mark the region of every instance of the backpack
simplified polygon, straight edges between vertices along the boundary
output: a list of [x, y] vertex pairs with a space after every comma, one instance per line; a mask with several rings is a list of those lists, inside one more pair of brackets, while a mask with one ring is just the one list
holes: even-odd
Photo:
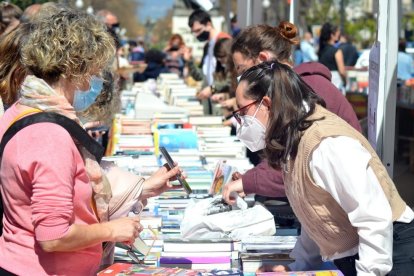
[[[53, 123], [57, 124], [66, 129], [66, 131], [70, 134], [74, 141], [76, 141], [86, 148], [94, 156], [99, 164], [104, 154], [105, 149], [97, 142], [77, 123], [73, 120], [65, 116], [56, 113], [48, 112], [39, 112], [24, 117], [16, 121], [11, 125], [9, 127], [5, 133], [0, 143], [0, 167], [4, 149], [7, 144], [14, 136], [18, 132], [22, 129], [30, 125], [38, 123], [46, 122]], [[2, 235], [3, 227], [3, 221], [2, 223], [4, 212], [3, 207], [3, 203], [1, 193], [0, 195], [0, 235]]]

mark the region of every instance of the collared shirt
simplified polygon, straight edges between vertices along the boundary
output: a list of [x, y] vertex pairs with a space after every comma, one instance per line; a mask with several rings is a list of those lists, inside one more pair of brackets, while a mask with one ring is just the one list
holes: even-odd
[[[351, 224], [357, 228], [360, 241], [358, 246], [347, 251], [338, 253], [332, 256], [320, 256], [318, 247], [303, 230], [291, 255], [297, 260], [289, 266], [293, 270], [300, 270], [313, 269], [321, 264], [322, 260], [332, 260], [359, 254], [359, 258], [356, 262], [357, 275], [385, 275], [392, 269], [392, 251], [393, 237], [392, 214], [391, 208], [378, 180], [368, 162], [371, 158], [369, 152], [355, 139], [343, 136], [325, 138], [314, 151], [309, 166], [315, 183], [332, 195], [348, 215]], [[408, 223], [414, 219], [414, 212], [407, 206], [404, 212], [397, 221]]]
[[212, 85], [214, 81], [213, 75], [215, 71], [217, 63], [217, 61], [214, 55], [214, 47], [216, 42], [216, 38], [212, 38], [214, 39], [209, 40], [208, 45], [207, 54], [204, 58], [203, 64], [203, 68], [202, 69], [205, 76], [207, 85]]
[[408, 54], [404, 52], [398, 52], [397, 72], [397, 78], [402, 80], [406, 80], [412, 78], [412, 75], [414, 72], [413, 58]]
[[300, 48], [303, 54], [303, 62], [317, 61], [318, 60], [318, 56], [317, 56], [314, 48], [311, 43], [310, 43], [307, 41], [302, 41], [300, 44]]

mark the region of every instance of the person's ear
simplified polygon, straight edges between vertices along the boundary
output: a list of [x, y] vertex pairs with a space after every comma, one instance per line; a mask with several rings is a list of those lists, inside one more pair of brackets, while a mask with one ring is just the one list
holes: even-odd
[[263, 106], [265, 106], [269, 111], [271, 108], [272, 100], [269, 98], [271, 97], [265, 96], [263, 98]]
[[258, 56], [258, 60], [261, 62], [259, 63], [269, 61], [271, 58], [268, 52], [262, 51], [261, 51]]

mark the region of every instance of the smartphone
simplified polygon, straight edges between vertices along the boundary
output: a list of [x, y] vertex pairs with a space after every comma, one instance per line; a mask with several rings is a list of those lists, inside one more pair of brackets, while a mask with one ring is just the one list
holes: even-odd
[[[181, 175], [182, 174], [177, 174], [176, 177], [179, 182], [186, 192], [187, 194], [191, 194], [192, 192], [192, 190], [187, 182]], [[174, 162], [168, 152], [165, 147], [159, 147], [160, 150], [162, 154], [166, 160], [170, 168], [174, 168]]]

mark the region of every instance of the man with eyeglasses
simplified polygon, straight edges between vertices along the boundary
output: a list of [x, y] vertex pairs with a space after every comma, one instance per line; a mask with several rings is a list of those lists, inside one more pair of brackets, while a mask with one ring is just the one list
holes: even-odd
[[[206, 12], [202, 10], [195, 10], [189, 17], [188, 25], [191, 29], [191, 33], [195, 36], [198, 41], [206, 43], [203, 50], [203, 54], [200, 67], [202, 74], [196, 70], [191, 70], [194, 65], [192, 60], [188, 55], [184, 55], [184, 58], [190, 68], [190, 74], [195, 80], [199, 81], [203, 80], [202, 90], [198, 94], [199, 99], [203, 100], [209, 100], [209, 98], [212, 94], [214, 85], [213, 73], [216, 71], [217, 61], [214, 55], [214, 47], [217, 40], [224, 38], [232, 38], [228, 33], [217, 31], [212, 24], [211, 16]], [[209, 101], [203, 103], [205, 107], [203, 111], [207, 114], [212, 114], [211, 105]]]

